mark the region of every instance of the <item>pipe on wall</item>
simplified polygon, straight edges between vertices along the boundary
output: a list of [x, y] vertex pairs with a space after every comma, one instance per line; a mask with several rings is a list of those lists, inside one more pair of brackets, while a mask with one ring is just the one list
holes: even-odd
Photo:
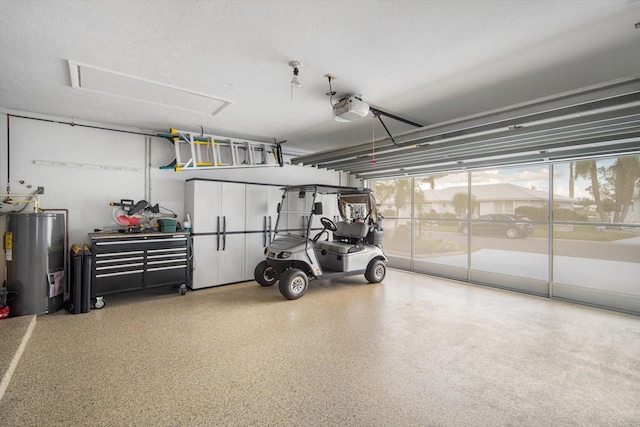
[[10, 195], [10, 116], [11, 115], [7, 114], [7, 176], [6, 193]]
[[145, 189], [144, 187], [145, 200], [151, 200], [151, 137], [145, 137]]

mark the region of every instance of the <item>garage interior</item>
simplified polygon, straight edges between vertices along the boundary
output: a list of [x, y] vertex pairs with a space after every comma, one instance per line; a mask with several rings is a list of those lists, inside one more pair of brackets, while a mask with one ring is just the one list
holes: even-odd
[[[110, 278], [103, 308], [97, 307], [94, 263], [91, 308], [71, 316], [68, 304], [47, 310], [0, 319], [0, 412], [6, 425], [122, 425], [634, 425], [640, 423], [640, 176], [640, 2], [619, 0], [407, 2], [313, 1], [0, 1], [0, 118], [7, 130], [0, 133], [0, 175], [3, 185], [0, 232], [5, 236], [0, 271], [10, 293], [12, 270], [22, 256], [17, 239], [8, 244], [17, 216], [28, 211], [64, 217], [65, 271], [55, 284], [71, 281], [71, 243], [96, 253], [97, 243], [128, 239], [138, 224], [122, 224], [134, 203], [146, 213], [139, 220], [189, 242], [190, 272], [182, 297], [162, 269], [153, 288], [146, 270], [136, 290]], [[254, 266], [266, 255], [281, 186], [308, 184], [372, 188], [382, 217], [387, 271], [383, 283], [368, 283], [362, 275], [310, 282], [305, 297], [292, 301], [253, 280]], [[229, 226], [228, 253], [208, 257], [203, 230], [196, 202]], [[324, 216], [336, 218], [335, 203], [323, 199]], [[248, 224], [252, 213], [266, 227], [257, 234]], [[177, 228], [164, 230], [160, 217], [177, 220]], [[68, 282], [57, 296], [68, 298]]]

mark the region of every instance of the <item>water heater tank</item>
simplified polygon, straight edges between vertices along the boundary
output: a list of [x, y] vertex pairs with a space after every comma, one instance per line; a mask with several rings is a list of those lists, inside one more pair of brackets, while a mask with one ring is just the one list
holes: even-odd
[[63, 307], [64, 290], [66, 281], [65, 272], [65, 223], [63, 214], [43, 213], [31, 213], [21, 214], [15, 213], [8, 216], [7, 232], [8, 248], [6, 252], [7, 278], [7, 290], [16, 295], [9, 302], [11, 316], [38, 314], [55, 312]]

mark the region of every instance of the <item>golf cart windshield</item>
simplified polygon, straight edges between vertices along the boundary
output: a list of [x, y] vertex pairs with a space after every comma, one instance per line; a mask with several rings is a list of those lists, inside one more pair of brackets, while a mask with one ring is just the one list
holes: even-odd
[[292, 189], [285, 189], [284, 195], [280, 207], [279, 216], [276, 228], [276, 233], [294, 235], [303, 237], [307, 237], [307, 228], [308, 222], [311, 216], [314, 200], [314, 193], [313, 189], [306, 189], [294, 188]]

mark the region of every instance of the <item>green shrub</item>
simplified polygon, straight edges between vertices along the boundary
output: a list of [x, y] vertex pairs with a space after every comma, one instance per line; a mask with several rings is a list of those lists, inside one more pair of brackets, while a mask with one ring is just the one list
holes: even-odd
[[522, 216], [526, 217], [533, 221], [547, 221], [548, 211], [548, 207], [541, 207], [543, 208], [532, 206], [520, 206], [515, 209], [515, 213]]
[[573, 210], [565, 208], [559, 208], [553, 210], [553, 216], [554, 220], [561, 221], [587, 221], [588, 219], [587, 215], [581, 212], [577, 212]]
[[578, 212], [574, 211], [574, 221], [588, 221], [589, 219], [588, 215], [587, 214], [582, 212]]
[[[533, 221], [547, 221], [548, 208], [546, 207], [522, 206], [515, 209], [515, 213], [528, 218]], [[558, 208], [553, 210], [554, 220], [561, 221], [587, 221], [588, 217], [585, 213], [579, 212], [566, 208]]]

